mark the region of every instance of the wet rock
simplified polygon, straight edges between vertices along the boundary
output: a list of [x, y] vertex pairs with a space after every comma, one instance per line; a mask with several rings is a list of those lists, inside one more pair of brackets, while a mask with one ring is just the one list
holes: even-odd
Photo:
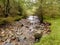
[[7, 43], [7, 42], [3, 45], [14, 45], [11, 43]]
[[36, 42], [40, 41], [40, 40], [42, 36], [42, 34], [36, 33], [35, 32], [34, 38], [35, 36], [35, 40]]
[[10, 41], [12, 40], [8, 39], [2, 44], [5, 45], [12, 45], [12, 43]]

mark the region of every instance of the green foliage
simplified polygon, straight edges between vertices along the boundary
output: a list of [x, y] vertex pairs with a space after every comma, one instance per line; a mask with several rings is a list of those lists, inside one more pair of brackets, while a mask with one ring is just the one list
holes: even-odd
[[[17, 0], [0, 0], [1, 3], [0, 3], [0, 16], [1, 18], [0, 18], [0, 24], [2, 24], [6, 22], [6, 23], [11, 23], [15, 21], [19, 21], [20, 19], [28, 17], [26, 16], [26, 12], [24, 7], [24, 2], [23, 3], [21, 3], [22, 2], [22, 0], [18, 0], [18, 1]], [[9, 2], [9, 3], [8, 2]], [[8, 3], [8, 4], [7, 3]]]
[[[60, 16], [60, 5], [59, 7], [60, 4], [58, 0], [43, 0], [42, 3], [37, 4], [41, 6], [37, 6], [41, 8], [38, 9], [37, 9], [35, 14], [36, 14], [40, 15], [38, 16], [41, 17], [40, 14], [41, 16], [40, 12], [41, 14], [41, 9], [42, 9], [42, 12], [43, 16], [47, 16], [51, 18], [54, 18]], [[38, 1], [41, 2], [41, 0]], [[41, 7], [42, 4], [42, 8]]]

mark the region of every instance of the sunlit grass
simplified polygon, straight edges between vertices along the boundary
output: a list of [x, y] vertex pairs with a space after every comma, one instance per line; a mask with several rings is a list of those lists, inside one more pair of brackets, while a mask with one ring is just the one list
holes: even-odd
[[41, 38], [40, 42], [34, 44], [37, 45], [60, 45], [60, 19], [54, 19], [56, 20], [50, 19], [52, 20], [46, 20], [50, 22], [51, 22], [52, 26], [51, 24], [51, 33], [50, 34], [46, 36]]

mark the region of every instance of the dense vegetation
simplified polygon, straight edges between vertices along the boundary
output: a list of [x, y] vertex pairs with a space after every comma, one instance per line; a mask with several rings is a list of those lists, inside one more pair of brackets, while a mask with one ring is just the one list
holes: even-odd
[[2, 24], [6, 22], [12, 22], [22, 19], [20, 18], [25, 18], [26, 16], [25, 15], [26, 13], [24, 8], [23, 10], [23, 5], [20, 1], [12, 0], [0, 0], [0, 24]]

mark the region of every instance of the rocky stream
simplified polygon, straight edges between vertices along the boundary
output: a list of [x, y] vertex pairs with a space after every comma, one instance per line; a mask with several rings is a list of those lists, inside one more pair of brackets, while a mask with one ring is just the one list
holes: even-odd
[[51, 24], [47, 22], [45, 22], [41, 24], [40, 23], [40, 22], [37, 16], [30, 16], [26, 19], [22, 19], [19, 21], [17, 21], [11, 24], [7, 24], [3, 26], [0, 26], [0, 45], [32, 45], [42, 37], [43, 35], [48, 34], [51, 32], [50, 27]]

